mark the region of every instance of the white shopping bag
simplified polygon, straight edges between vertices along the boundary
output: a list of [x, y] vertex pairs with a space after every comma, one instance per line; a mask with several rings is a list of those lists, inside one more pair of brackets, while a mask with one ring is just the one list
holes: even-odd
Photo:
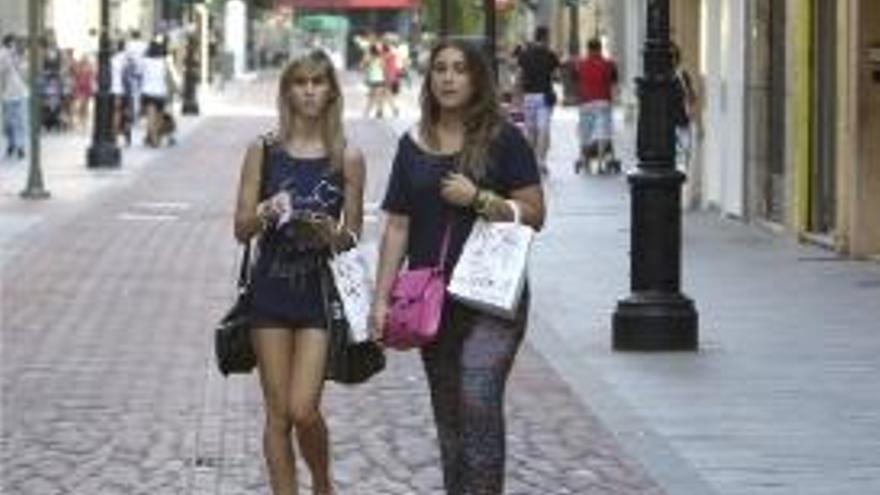
[[363, 342], [369, 340], [368, 317], [370, 311], [372, 283], [369, 275], [371, 272], [365, 255], [361, 248], [356, 246], [348, 250], [337, 254], [330, 258], [329, 263], [335, 285], [341, 300], [344, 313], [349, 325], [350, 335], [352, 342]]
[[489, 222], [478, 219], [464, 246], [463, 251], [455, 267], [447, 290], [452, 297], [467, 305], [512, 320], [516, 315], [526, 279], [528, 255], [535, 232], [531, 227], [519, 223], [519, 210], [515, 203], [510, 201], [515, 213], [515, 222]]

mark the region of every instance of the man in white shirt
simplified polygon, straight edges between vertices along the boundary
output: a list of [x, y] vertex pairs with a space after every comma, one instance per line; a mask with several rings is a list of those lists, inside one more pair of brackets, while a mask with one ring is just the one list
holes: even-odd
[[24, 159], [27, 132], [26, 117], [27, 104], [29, 93], [24, 74], [25, 70], [17, 46], [17, 39], [12, 35], [5, 35], [0, 48], [0, 102], [2, 102], [3, 127], [3, 133], [6, 140], [6, 158]]
[[[128, 59], [135, 62], [139, 74], [143, 74], [146, 53], [148, 47], [148, 43], [142, 39], [141, 34], [139, 30], [133, 30], [125, 44], [125, 52]], [[136, 123], [141, 113], [141, 88], [140, 83], [132, 89], [133, 113], [133, 123]]]

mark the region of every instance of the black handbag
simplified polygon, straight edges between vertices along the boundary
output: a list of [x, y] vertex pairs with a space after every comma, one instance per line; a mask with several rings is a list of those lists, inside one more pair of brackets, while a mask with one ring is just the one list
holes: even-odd
[[371, 340], [356, 343], [351, 341], [348, 322], [345, 317], [341, 301], [330, 273], [329, 266], [322, 270], [321, 281], [327, 329], [329, 333], [328, 352], [325, 376], [327, 380], [349, 385], [362, 383], [381, 371], [385, 368], [386, 362], [384, 351], [377, 343]]
[[250, 259], [250, 242], [245, 247], [242, 255], [238, 286], [238, 292], [236, 300], [231, 308], [220, 321], [215, 330], [215, 353], [219, 371], [225, 376], [231, 373], [248, 373], [256, 367], [256, 356], [252, 345], [250, 333], [251, 324], [250, 311], [250, 305], [251, 293], [249, 285]]
[[[244, 244], [240, 265], [240, 270], [237, 285], [237, 297], [232, 306], [223, 317], [215, 328], [214, 337], [215, 352], [218, 369], [224, 376], [235, 373], [249, 373], [255, 368], [257, 361], [250, 335], [251, 323], [250, 311], [251, 293], [250, 285], [251, 261], [251, 241]], [[261, 165], [260, 190], [260, 198], [264, 196], [265, 185], [264, 174], [268, 143], [268, 138], [263, 138], [263, 153]]]

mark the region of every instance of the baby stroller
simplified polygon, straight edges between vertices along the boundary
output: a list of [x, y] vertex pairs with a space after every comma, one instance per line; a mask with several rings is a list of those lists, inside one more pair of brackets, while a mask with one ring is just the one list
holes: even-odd
[[62, 131], [65, 127], [63, 111], [63, 104], [64, 96], [63, 85], [60, 77], [54, 76], [44, 78], [42, 90], [42, 123], [44, 128], [48, 131]]
[[579, 157], [574, 164], [574, 170], [575, 174], [579, 173], [583, 168], [589, 173], [594, 173], [592, 163], [596, 163], [595, 173], [602, 174], [617, 174], [621, 173], [621, 163], [615, 156], [612, 143], [603, 141], [592, 141], [586, 151], [586, 157]]

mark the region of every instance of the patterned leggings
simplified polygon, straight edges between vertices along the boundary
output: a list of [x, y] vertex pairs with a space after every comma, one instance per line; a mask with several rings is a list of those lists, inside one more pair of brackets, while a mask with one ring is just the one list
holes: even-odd
[[503, 401], [506, 382], [516, 353], [524, 336], [528, 310], [528, 300], [523, 296], [518, 317], [512, 322], [466, 309], [456, 304], [452, 307], [448, 322], [442, 330], [438, 341], [422, 350], [422, 355], [431, 391], [431, 397], [442, 457], [444, 483], [447, 495], [501, 495], [503, 491], [506, 452]]

